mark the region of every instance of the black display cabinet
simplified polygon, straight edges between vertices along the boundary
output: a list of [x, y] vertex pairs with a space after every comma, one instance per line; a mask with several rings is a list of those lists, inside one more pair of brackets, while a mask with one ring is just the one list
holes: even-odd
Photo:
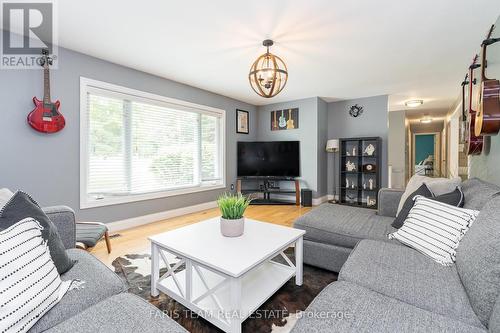
[[339, 141], [340, 162], [339, 175], [340, 197], [339, 204], [348, 205], [376, 209], [378, 206], [378, 193], [381, 183], [381, 139], [378, 137], [363, 137], [361, 138], [344, 138]]

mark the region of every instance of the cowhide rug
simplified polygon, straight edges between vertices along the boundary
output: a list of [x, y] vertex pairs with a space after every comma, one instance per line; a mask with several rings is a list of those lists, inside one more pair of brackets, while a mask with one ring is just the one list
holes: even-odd
[[[329, 284], [337, 279], [337, 274], [312, 266], [304, 265], [303, 285], [299, 287], [295, 285], [295, 278], [291, 279], [257, 310], [259, 315], [253, 316], [244, 321], [242, 327], [243, 332], [263, 332], [282, 333], [289, 332], [295, 324], [299, 312], [305, 310], [319, 292]], [[165, 313], [169, 315], [187, 330], [193, 333], [202, 333], [223, 332], [218, 328], [189, 310], [179, 303], [161, 292], [158, 298], [150, 297], [150, 275], [151, 269], [150, 254], [144, 253], [142, 254], [128, 254], [123, 257], [119, 257], [112, 262], [115, 272], [128, 283], [130, 292], [147, 300]], [[292, 248], [285, 251], [294, 262]], [[175, 257], [170, 257], [169, 261], [172, 266], [178, 261]], [[163, 275], [167, 268], [163, 268], [160, 271]]]

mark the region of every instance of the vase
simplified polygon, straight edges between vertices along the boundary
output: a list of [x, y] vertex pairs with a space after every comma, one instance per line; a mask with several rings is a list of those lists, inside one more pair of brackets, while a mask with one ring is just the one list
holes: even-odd
[[245, 218], [243, 217], [239, 219], [225, 219], [221, 217], [220, 220], [220, 226], [221, 234], [226, 237], [238, 237], [242, 235], [244, 231], [244, 226]]

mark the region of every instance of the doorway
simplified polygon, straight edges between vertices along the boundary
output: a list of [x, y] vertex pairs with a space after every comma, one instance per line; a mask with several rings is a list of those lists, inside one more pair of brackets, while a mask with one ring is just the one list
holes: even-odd
[[419, 175], [431, 177], [436, 177], [440, 175], [440, 170], [441, 166], [440, 159], [440, 133], [419, 133], [413, 135], [412, 175], [416, 174]]

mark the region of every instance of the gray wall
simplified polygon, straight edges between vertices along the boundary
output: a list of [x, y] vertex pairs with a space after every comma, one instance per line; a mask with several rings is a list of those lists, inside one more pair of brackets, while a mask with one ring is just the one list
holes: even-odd
[[[59, 69], [51, 71], [52, 83], [52, 98], [61, 100], [61, 111], [66, 118], [67, 124], [64, 130], [56, 134], [46, 135], [35, 132], [26, 124], [26, 116], [34, 108], [31, 100], [34, 95], [42, 98], [42, 70], [2, 70], [0, 74], [0, 98], [2, 102], [2, 109], [0, 113], [0, 155], [2, 159], [0, 166], [0, 187], [7, 187], [13, 189], [22, 189], [32, 194], [41, 205], [64, 204], [76, 209], [77, 219], [109, 222], [197, 204], [214, 200], [221, 191], [213, 191], [83, 210], [79, 210], [79, 138], [79, 77], [82, 76], [144, 91], [226, 110], [227, 186], [236, 181], [236, 140], [256, 140], [257, 117], [254, 106], [216, 94], [111, 63], [72, 51], [59, 49]], [[236, 135], [235, 124], [235, 108], [250, 111], [250, 135]]]
[[477, 156], [469, 156], [469, 178], [477, 177], [495, 184], [500, 185], [500, 135], [485, 138], [485, 142], [482, 154]]
[[[381, 178], [383, 187], [387, 186], [387, 152], [388, 130], [388, 96], [384, 95], [371, 97], [334, 102], [328, 104], [328, 138], [364, 137], [377, 136], [382, 138], [382, 171]], [[349, 108], [354, 104], [358, 104], [364, 107], [364, 113], [360, 116], [356, 118], [350, 116], [348, 112]], [[328, 189], [329, 193], [333, 193], [333, 172], [328, 172]], [[328, 170], [333, 170], [333, 156], [328, 156]], [[337, 173], [336, 178], [338, 181], [338, 165], [336, 169]], [[339, 154], [337, 152], [337, 164]]]
[[388, 135], [388, 165], [392, 165], [392, 174], [390, 176], [392, 180], [392, 188], [405, 188], [405, 183], [406, 143], [405, 145], [406, 137], [405, 119], [406, 117], [405, 111], [392, 111], [388, 113], [389, 128]]
[[[258, 107], [257, 141], [300, 141], [301, 188], [308, 188], [312, 190], [314, 198], [318, 196], [318, 180], [317, 176], [318, 166], [318, 158], [317, 154], [318, 144], [318, 98], [315, 97], [288, 102], [271, 104]], [[271, 131], [271, 111], [291, 108], [299, 108], [299, 128], [291, 130]]]
[[328, 139], [328, 105], [325, 101], [318, 97], [318, 133], [317, 158], [318, 162], [317, 169], [317, 196], [321, 197], [328, 194], [328, 167], [327, 163], [328, 155], [326, 151], [326, 143]]

